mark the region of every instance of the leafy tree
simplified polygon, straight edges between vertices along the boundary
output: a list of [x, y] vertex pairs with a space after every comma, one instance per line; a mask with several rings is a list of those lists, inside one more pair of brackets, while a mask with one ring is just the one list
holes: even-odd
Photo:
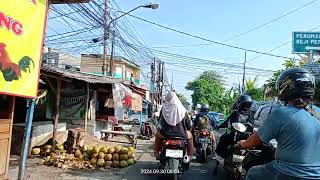
[[180, 93], [176, 93], [179, 99], [184, 106], [191, 104], [187, 101], [187, 99], [184, 95]]
[[197, 104], [207, 104], [210, 106], [210, 110], [213, 111], [220, 112], [224, 112], [229, 108], [231, 103], [230, 102], [234, 100], [233, 97], [230, 92], [225, 91], [223, 84], [222, 76], [220, 76], [217, 72], [213, 71], [205, 71], [198, 77], [194, 80], [187, 83], [186, 89], [189, 90], [193, 91], [192, 98], [192, 102], [194, 106]]
[[253, 80], [249, 79], [250, 80], [246, 80], [245, 93], [249, 95], [255, 100], [263, 100], [264, 94], [263, 90], [261, 89], [263, 88], [260, 88], [256, 87], [257, 79], [257, 75]]

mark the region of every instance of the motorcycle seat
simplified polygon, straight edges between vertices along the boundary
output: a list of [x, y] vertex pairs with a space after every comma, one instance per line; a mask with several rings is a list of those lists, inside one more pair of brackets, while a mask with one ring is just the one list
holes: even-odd
[[164, 138], [162, 139], [164, 140], [188, 140], [184, 137], [166, 137]]

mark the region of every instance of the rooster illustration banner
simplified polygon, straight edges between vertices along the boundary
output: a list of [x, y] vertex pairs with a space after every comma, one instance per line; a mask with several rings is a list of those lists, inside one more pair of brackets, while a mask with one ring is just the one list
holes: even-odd
[[43, 46], [43, 41], [46, 23], [48, 3], [47, 0], [0, 0], [0, 94], [5, 94], [30, 98], [37, 96], [42, 50]]

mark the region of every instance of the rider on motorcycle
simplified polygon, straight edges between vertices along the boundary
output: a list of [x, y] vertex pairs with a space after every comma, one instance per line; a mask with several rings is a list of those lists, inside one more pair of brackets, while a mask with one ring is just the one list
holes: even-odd
[[[250, 96], [245, 94], [243, 94], [238, 97], [236, 104], [234, 102], [232, 114], [228, 117], [226, 121], [224, 121], [220, 126], [219, 124], [218, 129], [221, 128], [228, 128], [226, 132], [220, 138], [220, 140], [217, 146], [216, 152], [220, 157], [225, 158], [227, 155], [227, 150], [229, 146], [233, 144], [234, 138], [234, 132], [231, 127], [232, 127], [231, 124], [235, 122], [239, 122], [250, 125], [252, 128], [253, 122], [254, 124], [253, 119], [254, 114], [251, 109], [253, 102]], [[252, 131], [253, 129], [252, 130], [248, 130], [248, 132]]]
[[[216, 123], [216, 121], [213, 116], [209, 116], [208, 114], [209, 110], [209, 105], [205, 104], [201, 105], [200, 111], [197, 115], [193, 122], [193, 130], [200, 129], [205, 129], [209, 130], [210, 134], [210, 138], [212, 142], [213, 148], [213, 150], [215, 150], [216, 142], [215, 136], [213, 132], [213, 128], [215, 127]], [[194, 142], [197, 143], [197, 140], [195, 136]]]
[[240, 147], [247, 149], [258, 146], [262, 143], [267, 143], [272, 139], [276, 139], [278, 143], [275, 160], [269, 163], [251, 168], [246, 175], [246, 179], [249, 180], [257, 179], [262, 180], [266, 179], [270, 180], [295, 179], [320, 179], [320, 155], [319, 151], [320, 147], [320, 122], [319, 115], [320, 109], [311, 103], [314, 102], [315, 88], [315, 83], [314, 78], [307, 70], [300, 68], [293, 68], [283, 72], [279, 77], [277, 81], [276, 86], [280, 100], [286, 104], [273, 111], [264, 122], [260, 129], [246, 140], [240, 141], [238, 143]]
[[177, 96], [175, 92], [169, 92], [165, 98], [165, 102], [162, 108], [160, 113], [158, 130], [155, 136], [155, 141], [154, 152], [156, 157], [159, 158], [159, 154], [161, 147], [162, 139], [166, 138], [175, 137], [179, 137], [186, 138], [187, 142], [187, 154], [190, 158], [193, 155], [194, 151], [192, 136], [191, 131], [190, 133], [191, 127], [191, 121], [187, 112], [187, 111]]

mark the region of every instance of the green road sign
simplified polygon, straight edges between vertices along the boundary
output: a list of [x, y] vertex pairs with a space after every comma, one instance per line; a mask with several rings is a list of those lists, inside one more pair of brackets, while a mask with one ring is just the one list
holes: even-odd
[[292, 47], [292, 53], [295, 54], [305, 54], [309, 52], [311, 50], [320, 50], [320, 32], [293, 32]]

